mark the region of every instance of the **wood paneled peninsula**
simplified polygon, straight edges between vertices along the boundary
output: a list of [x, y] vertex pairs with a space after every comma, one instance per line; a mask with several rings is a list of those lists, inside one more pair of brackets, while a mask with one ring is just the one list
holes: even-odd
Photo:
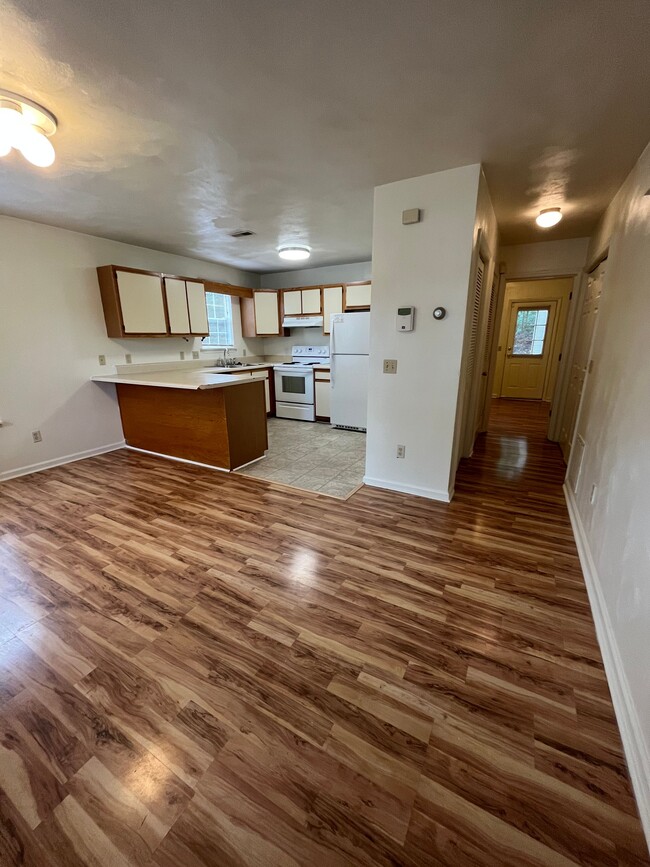
[[267, 436], [264, 375], [253, 375], [243, 380], [224, 374], [207, 373], [200, 370], [171, 370], [156, 372], [94, 376], [92, 381], [115, 384], [126, 445], [167, 456], [189, 460], [227, 470], [233, 470], [263, 456], [268, 445]]

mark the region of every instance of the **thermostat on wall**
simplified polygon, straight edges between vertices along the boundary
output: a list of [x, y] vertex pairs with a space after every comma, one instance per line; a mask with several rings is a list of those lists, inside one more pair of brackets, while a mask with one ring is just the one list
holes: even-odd
[[414, 317], [415, 307], [410, 306], [399, 307], [397, 311], [397, 330], [401, 332], [409, 332], [414, 330]]

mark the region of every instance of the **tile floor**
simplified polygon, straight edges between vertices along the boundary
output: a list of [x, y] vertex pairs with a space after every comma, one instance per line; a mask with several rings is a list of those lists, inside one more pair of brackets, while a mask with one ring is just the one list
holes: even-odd
[[365, 466], [365, 453], [366, 437], [364, 433], [334, 429], [323, 423], [302, 422], [284, 419], [268, 418], [269, 447], [266, 458], [237, 472], [250, 476], [344, 499], [350, 496], [362, 482]]

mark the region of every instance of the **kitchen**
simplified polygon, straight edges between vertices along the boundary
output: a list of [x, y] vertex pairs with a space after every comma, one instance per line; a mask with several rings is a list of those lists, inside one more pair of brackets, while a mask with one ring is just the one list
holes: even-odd
[[[267, 276], [286, 280], [289, 286], [270, 289], [252, 289], [117, 266], [97, 268], [108, 337], [129, 339], [129, 344], [146, 337], [183, 337], [195, 347], [189, 352], [180, 351], [180, 360], [143, 364], [116, 364], [114, 374], [93, 376], [95, 382], [115, 384], [127, 446], [240, 473], [251, 477], [347, 499], [362, 483], [364, 473], [371, 283], [369, 279], [292, 286], [292, 272]], [[233, 409], [236, 390], [225, 386], [249, 384], [247, 422], [242, 426], [241, 411]], [[181, 409], [160, 419], [162, 399], [171, 395]], [[133, 415], [137, 396], [147, 397], [151, 411], [136, 412], [139, 426], [134, 430]], [[203, 409], [209, 397], [230, 406], [229, 412]], [[253, 394], [256, 383], [263, 383], [263, 402]], [[316, 278], [333, 269], [310, 269]], [[249, 442], [246, 449], [233, 448], [243, 438]], [[297, 278], [311, 277], [309, 270], [295, 273]], [[211, 423], [220, 424], [223, 432], [219, 437]], [[127, 410], [126, 387], [131, 388]], [[263, 415], [267, 427], [261, 435]], [[214, 447], [206, 447], [206, 437]]]

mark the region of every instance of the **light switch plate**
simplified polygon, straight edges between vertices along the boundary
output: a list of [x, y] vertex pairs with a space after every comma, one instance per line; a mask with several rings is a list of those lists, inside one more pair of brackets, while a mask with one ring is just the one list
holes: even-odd
[[383, 364], [383, 374], [397, 374], [397, 359], [384, 359]]
[[193, 350], [192, 353], [192, 357], [194, 360], [198, 360], [200, 356], [200, 355], [199, 351], [195, 350]]

